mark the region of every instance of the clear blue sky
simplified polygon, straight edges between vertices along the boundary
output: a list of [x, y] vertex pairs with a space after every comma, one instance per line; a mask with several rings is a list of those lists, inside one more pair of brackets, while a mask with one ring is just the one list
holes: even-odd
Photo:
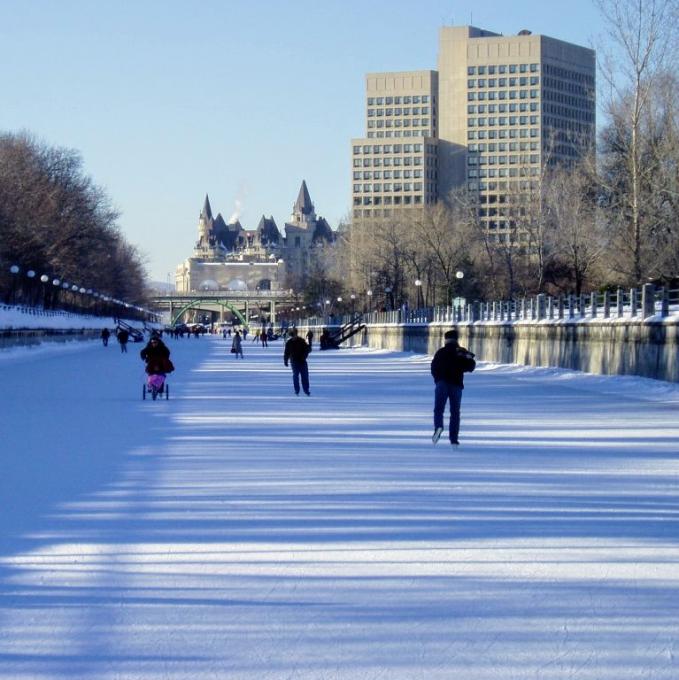
[[364, 74], [371, 71], [436, 69], [438, 29], [443, 24], [472, 24], [509, 35], [525, 28], [587, 46], [595, 46], [602, 26], [592, 0], [542, 1], [336, 0], [0, 0], [0, 131], [28, 130], [49, 144], [77, 149], [82, 155], [86, 172], [105, 190], [122, 213], [120, 223], [126, 238], [147, 254], [151, 279], [163, 281], [192, 250], [197, 234], [197, 218], [207, 191], [213, 208], [228, 220], [240, 201], [242, 225], [254, 229], [262, 214], [272, 215], [281, 230], [290, 213], [302, 180], [306, 179], [316, 210], [334, 226], [348, 213], [350, 201], [350, 138], [364, 135]]

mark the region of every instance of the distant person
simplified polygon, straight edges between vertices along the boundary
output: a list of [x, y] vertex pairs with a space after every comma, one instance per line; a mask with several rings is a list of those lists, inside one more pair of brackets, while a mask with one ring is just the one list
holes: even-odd
[[306, 332], [306, 337], [310, 353], [312, 350], [312, 346], [314, 334], [312, 330], [308, 330], [307, 334]]
[[308, 396], [310, 396], [309, 378], [307, 359], [310, 349], [308, 344], [299, 336], [296, 328], [292, 328], [289, 332], [290, 337], [286, 343], [284, 353], [284, 366], [292, 365], [293, 385], [295, 394], [299, 395], [300, 387], [300, 378], [303, 391]]
[[268, 340], [267, 333], [265, 329], [262, 329], [260, 336], [261, 342], [263, 347], [268, 347]]
[[104, 328], [101, 332], [101, 337], [104, 348], [108, 346], [109, 339], [111, 334], [108, 328]]
[[239, 331], [236, 331], [233, 337], [231, 351], [231, 353], [234, 353], [236, 360], [240, 355], [240, 358], [244, 359], [242, 345], [243, 343]]
[[127, 344], [129, 340], [129, 332], [123, 328], [119, 328], [116, 335], [118, 341], [121, 349], [121, 353], [127, 353]]
[[474, 359], [475, 355], [459, 345], [457, 330], [449, 330], [444, 335], [445, 345], [436, 352], [431, 363], [431, 373], [435, 382], [434, 431], [432, 438], [433, 444], [437, 443], [443, 431], [443, 419], [446, 403], [450, 401], [449, 437], [451, 445], [455, 446], [459, 445], [460, 409], [463, 386], [463, 374], [474, 370], [476, 364]]

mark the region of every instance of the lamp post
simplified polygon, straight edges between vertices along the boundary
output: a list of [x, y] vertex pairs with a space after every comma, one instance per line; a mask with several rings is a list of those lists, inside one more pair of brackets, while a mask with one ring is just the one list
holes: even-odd
[[354, 317], [355, 311], [355, 300], [356, 296], [353, 292], [350, 296], [351, 302], [352, 318]]
[[388, 305], [388, 309], [390, 312], [393, 308], [392, 288], [390, 286], [386, 286], [384, 290], [387, 297]]
[[28, 304], [32, 307], [35, 303], [35, 282], [36, 272], [33, 270], [27, 270], [26, 275], [29, 280], [29, 289]]
[[419, 309], [422, 307], [421, 302], [421, 289], [422, 283], [421, 279], [417, 278], [414, 283], [415, 283], [416, 288], [417, 292], [417, 308]]
[[368, 310], [370, 314], [372, 311], [372, 299], [373, 291], [369, 288], [366, 293], [368, 300]]
[[[458, 296], [452, 300], [452, 304], [454, 308], [455, 320], [459, 322], [461, 319], [461, 298]], [[464, 271], [458, 270], [455, 275], [457, 282], [461, 282], [464, 277]], [[457, 307], [455, 304], [456, 299], [458, 302]]]
[[10, 301], [12, 305], [16, 305], [16, 286], [17, 276], [20, 270], [19, 266], [15, 265], [11, 265], [9, 269], [11, 276], [11, 289], [9, 301]]

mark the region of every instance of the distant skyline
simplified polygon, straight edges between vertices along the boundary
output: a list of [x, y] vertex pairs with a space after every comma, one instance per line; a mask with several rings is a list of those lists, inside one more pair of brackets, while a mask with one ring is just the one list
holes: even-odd
[[350, 139], [364, 135], [364, 77], [367, 72], [436, 69], [440, 26], [470, 24], [508, 35], [523, 29], [594, 48], [603, 25], [592, 0], [574, 0], [566, 6], [556, 3], [424, 0], [420, 2], [335, 0], [315, 1], [234, 0], [174, 1], [0, 0], [0, 132], [28, 131], [47, 144], [75, 149], [82, 155], [85, 172], [105, 190], [122, 215], [119, 222], [125, 237], [147, 256], [150, 279], [163, 282], [192, 251], [197, 235], [197, 221], [207, 192], [214, 212], [229, 220], [236, 212], [245, 228], [254, 229], [262, 215], [272, 216], [281, 230], [289, 218], [303, 178], [306, 182], [317, 212], [335, 228], [350, 210]]

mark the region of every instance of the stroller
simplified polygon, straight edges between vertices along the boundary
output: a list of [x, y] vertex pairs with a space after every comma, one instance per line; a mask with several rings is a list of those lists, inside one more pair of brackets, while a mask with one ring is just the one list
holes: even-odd
[[149, 393], [152, 399], [156, 400], [159, 395], [164, 395], [167, 401], [169, 398], [169, 385], [166, 380], [166, 375], [174, 370], [172, 362], [167, 358], [148, 360], [146, 367], [147, 378], [143, 386], [142, 397], [144, 401]]

